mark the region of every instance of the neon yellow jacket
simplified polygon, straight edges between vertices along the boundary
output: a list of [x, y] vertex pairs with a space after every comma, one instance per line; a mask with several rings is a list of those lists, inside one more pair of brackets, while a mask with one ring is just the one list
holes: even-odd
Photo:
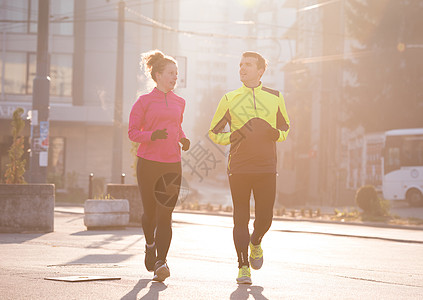
[[[261, 83], [259, 87], [254, 88], [249, 88], [244, 85], [238, 89], [225, 94], [221, 99], [210, 126], [209, 137], [217, 144], [226, 145], [231, 144], [228, 162], [228, 174], [241, 173], [276, 173], [276, 141], [284, 141], [287, 137], [289, 130], [289, 120], [282, 94], [278, 91], [263, 87]], [[227, 123], [230, 127], [230, 131], [224, 132]]]

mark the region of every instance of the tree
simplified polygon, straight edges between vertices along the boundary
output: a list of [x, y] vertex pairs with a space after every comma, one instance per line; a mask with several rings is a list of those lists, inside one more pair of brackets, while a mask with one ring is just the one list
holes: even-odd
[[24, 151], [24, 138], [21, 133], [25, 126], [25, 122], [21, 116], [24, 111], [22, 108], [18, 108], [13, 112], [12, 126], [12, 130], [13, 142], [8, 152], [10, 162], [7, 166], [5, 174], [6, 184], [19, 184], [26, 183], [24, 179], [25, 167], [26, 160], [22, 158]]
[[348, 33], [355, 41], [352, 52], [358, 54], [346, 64], [351, 80], [345, 91], [347, 102], [348, 120], [346, 126], [353, 128], [361, 124], [368, 132], [375, 131], [381, 131], [398, 128], [423, 127], [423, 62], [421, 58], [423, 54], [423, 36], [420, 31], [423, 26], [423, 0], [410, 1], [402, 0], [346, 0], [346, 16]]

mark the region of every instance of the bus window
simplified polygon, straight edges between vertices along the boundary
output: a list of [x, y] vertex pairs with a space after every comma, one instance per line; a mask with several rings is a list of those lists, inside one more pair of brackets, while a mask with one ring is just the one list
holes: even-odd
[[400, 151], [402, 143], [402, 138], [400, 137], [394, 136], [390, 136], [388, 137], [387, 137], [385, 142], [384, 157], [384, 174], [387, 174], [393, 171], [400, 169], [401, 165], [400, 155]]
[[417, 165], [422, 166], [423, 166], [423, 141], [420, 141], [417, 147], [416, 146], [417, 152]]
[[413, 141], [405, 139], [403, 142], [401, 154], [401, 158], [402, 166], [412, 166], [414, 165], [413, 160], [413, 149], [412, 147]]
[[387, 147], [385, 151], [385, 157], [384, 161], [385, 163], [384, 170], [385, 174], [386, 174], [395, 170], [400, 169], [401, 165], [400, 154], [400, 148], [396, 147]]
[[423, 141], [422, 137], [408, 136], [404, 138], [401, 151], [401, 161], [403, 166], [422, 166], [423, 164]]

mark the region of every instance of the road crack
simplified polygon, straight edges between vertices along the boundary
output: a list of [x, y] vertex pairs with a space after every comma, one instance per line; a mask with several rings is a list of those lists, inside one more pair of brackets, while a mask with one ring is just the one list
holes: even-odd
[[348, 279], [358, 280], [371, 282], [388, 284], [393, 285], [405, 286], [409, 287], [413, 287], [422, 288], [423, 286], [419, 285], [414, 285], [401, 283], [384, 281], [380, 280], [366, 278], [356, 277], [341, 275], [335, 275], [335, 276]]

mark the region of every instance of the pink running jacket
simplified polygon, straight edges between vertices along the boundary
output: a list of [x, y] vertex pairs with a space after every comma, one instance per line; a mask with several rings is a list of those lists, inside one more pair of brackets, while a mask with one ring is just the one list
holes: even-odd
[[[128, 133], [129, 139], [140, 144], [137, 152], [137, 156], [152, 161], [173, 163], [181, 161], [181, 147], [178, 141], [185, 136], [181, 126], [185, 105], [185, 100], [172, 92], [164, 93], [155, 87], [151, 93], [140, 96], [133, 106], [130, 112]], [[154, 131], [159, 129], [161, 130], [166, 128], [168, 135], [167, 139], [158, 139], [152, 142], [151, 136]]]

